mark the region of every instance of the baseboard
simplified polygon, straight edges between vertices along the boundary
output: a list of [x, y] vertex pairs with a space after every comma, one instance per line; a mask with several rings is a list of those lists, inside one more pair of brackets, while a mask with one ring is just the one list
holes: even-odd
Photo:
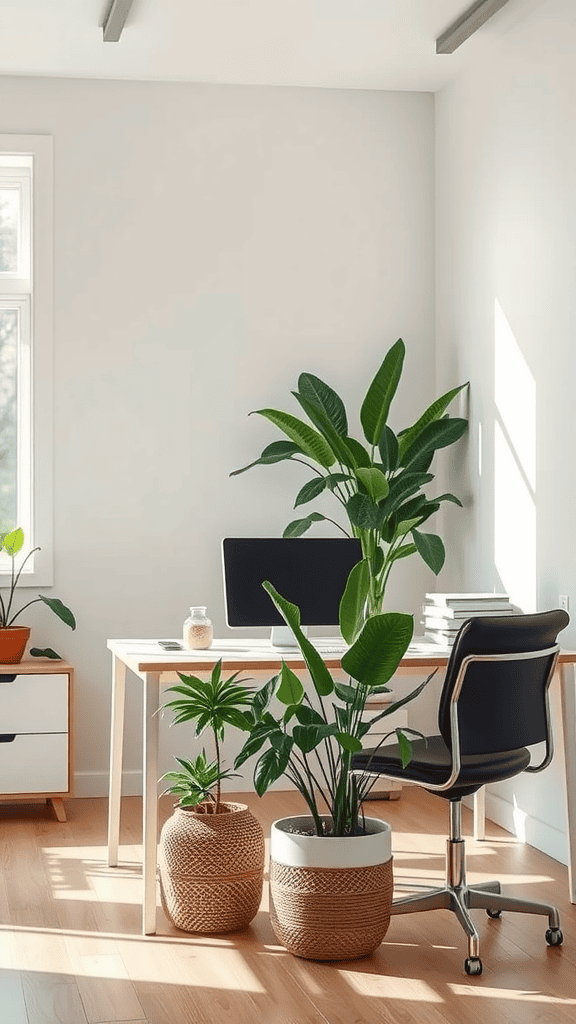
[[[536, 818], [527, 815], [522, 817], [521, 823], [515, 817], [515, 810], [512, 804], [487, 790], [485, 799], [486, 817], [517, 837], [519, 841], [525, 842], [563, 864], [568, 865], [568, 852], [566, 835], [561, 831]], [[472, 797], [464, 799], [463, 803], [469, 807], [473, 806]]]

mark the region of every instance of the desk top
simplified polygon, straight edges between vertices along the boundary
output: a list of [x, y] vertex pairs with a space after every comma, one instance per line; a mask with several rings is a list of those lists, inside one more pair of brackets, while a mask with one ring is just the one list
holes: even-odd
[[[238, 670], [279, 669], [283, 659], [294, 668], [306, 668], [300, 650], [296, 647], [292, 650], [284, 648], [279, 650], [272, 647], [268, 639], [215, 639], [209, 650], [164, 651], [156, 640], [138, 639], [112, 639], [107, 642], [108, 649], [138, 675], [148, 672], [189, 672], [210, 669], [221, 658], [226, 670]], [[449, 656], [450, 650], [423, 638], [415, 638], [399, 667], [445, 667]], [[338, 638], [310, 637], [311, 641], [323, 658], [328, 667], [339, 668], [342, 654], [332, 651], [338, 644]]]
[[[293, 668], [305, 668], [305, 663], [298, 648], [277, 650], [271, 646], [269, 639], [215, 639], [209, 650], [164, 651], [155, 639], [111, 639], [106, 643], [109, 650], [137, 675], [148, 673], [198, 672], [208, 670], [220, 659], [227, 671], [279, 669], [283, 659]], [[451, 650], [425, 638], [415, 637], [398, 668], [441, 668], [446, 666]], [[311, 641], [330, 668], [340, 668], [342, 654], [329, 651], [338, 645], [338, 638], [310, 637]], [[560, 651], [559, 664], [576, 663], [576, 652]]]

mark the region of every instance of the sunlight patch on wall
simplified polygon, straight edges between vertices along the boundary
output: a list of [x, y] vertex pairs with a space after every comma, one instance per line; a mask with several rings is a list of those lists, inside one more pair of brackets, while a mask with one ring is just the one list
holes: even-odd
[[495, 300], [495, 385], [494, 389], [496, 409], [494, 447], [494, 499], [495, 505], [494, 538], [495, 566], [504, 587], [514, 602], [526, 612], [535, 611], [536, 605], [536, 384], [500, 304]]

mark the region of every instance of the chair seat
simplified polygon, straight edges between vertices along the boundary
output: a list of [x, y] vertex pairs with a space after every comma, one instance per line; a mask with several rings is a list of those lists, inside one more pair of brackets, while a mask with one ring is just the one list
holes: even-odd
[[[440, 784], [448, 780], [451, 772], [452, 759], [450, 750], [440, 735], [412, 741], [412, 759], [407, 768], [402, 768], [399, 744], [391, 744], [380, 747], [375, 754], [373, 748], [368, 748], [353, 757], [353, 770], [369, 770], [407, 782], [413, 780], [425, 783]], [[510, 751], [462, 756], [459, 778], [450, 789], [440, 792], [436, 791], [437, 795], [452, 800], [474, 793], [484, 785], [510, 778], [525, 770], [530, 762], [530, 751], [525, 747]]]

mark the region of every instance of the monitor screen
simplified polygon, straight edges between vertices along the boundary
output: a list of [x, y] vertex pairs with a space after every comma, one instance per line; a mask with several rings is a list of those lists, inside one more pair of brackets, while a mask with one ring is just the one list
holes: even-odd
[[302, 625], [326, 626], [339, 624], [339, 604], [351, 569], [362, 557], [361, 545], [357, 539], [335, 538], [225, 538], [222, 543], [226, 615], [227, 625], [235, 627], [272, 626], [284, 625], [284, 621], [261, 583], [268, 579], [282, 596], [300, 608]]

